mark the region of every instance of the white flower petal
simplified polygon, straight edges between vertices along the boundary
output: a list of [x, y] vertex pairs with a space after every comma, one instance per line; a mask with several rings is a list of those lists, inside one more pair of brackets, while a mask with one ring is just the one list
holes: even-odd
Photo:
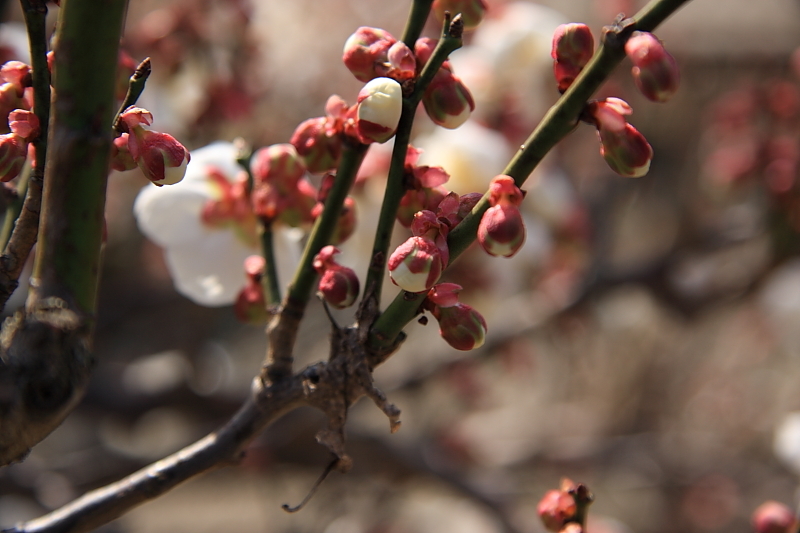
[[233, 304], [238, 293], [245, 284], [244, 261], [248, 256], [257, 253], [255, 249], [244, 245], [227, 230], [210, 231], [206, 237], [199, 241], [180, 246], [169, 247], [165, 251], [166, 262], [178, 292], [200, 305], [213, 307]]
[[144, 187], [140, 192], [134, 204], [134, 213], [140, 230], [151, 240], [163, 247], [169, 247], [203, 240], [208, 233], [200, 218], [203, 207], [208, 200], [212, 198], [210, 185], [198, 180], [190, 181], [185, 180], [170, 186], [160, 187], [151, 184]]
[[191, 160], [187, 167], [184, 181], [207, 180], [207, 171], [208, 167], [214, 167], [221, 171], [229, 180], [233, 181], [238, 174], [243, 170], [236, 161], [237, 150], [233, 144], [228, 142], [219, 141], [199, 149], [191, 151]]

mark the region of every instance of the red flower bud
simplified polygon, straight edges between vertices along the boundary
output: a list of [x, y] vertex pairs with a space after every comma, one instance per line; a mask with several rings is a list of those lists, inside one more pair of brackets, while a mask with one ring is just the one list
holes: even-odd
[[157, 186], [175, 184], [183, 179], [187, 165], [190, 159], [189, 151], [171, 135], [145, 129], [142, 125], [150, 125], [153, 118], [151, 113], [145, 109], [136, 107], [130, 107], [120, 116], [120, 120], [124, 123], [128, 130], [128, 149], [131, 156], [145, 176]]
[[40, 130], [40, 125], [38, 117], [32, 112], [26, 110], [18, 109], [10, 112], [8, 119], [11, 131], [29, 142], [39, 136]]
[[557, 532], [565, 525], [566, 521], [570, 519], [575, 515], [577, 508], [573, 496], [565, 491], [557, 490], [549, 490], [537, 505], [537, 511], [546, 529], [550, 531]]
[[415, 77], [417, 64], [414, 54], [408, 46], [403, 41], [397, 41], [388, 49], [387, 58], [390, 68], [388, 72], [389, 76], [401, 82]]
[[397, 41], [390, 33], [381, 29], [369, 27], [360, 27], [346, 41], [343, 52], [343, 62], [359, 81], [367, 82], [374, 78], [387, 75], [388, 50]]
[[487, 331], [487, 326], [483, 316], [470, 306], [462, 303], [457, 303], [451, 306], [444, 307], [436, 306], [432, 313], [439, 322], [440, 334], [444, 340], [454, 348], [458, 350], [466, 351], [478, 348], [484, 344]]
[[491, 207], [482, 216], [477, 233], [478, 241], [486, 252], [494, 256], [512, 257], [520, 248], [525, 241], [525, 229], [522, 217], [518, 207], [522, 200], [523, 195], [510, 176], [501, 175], [494, 178], [490, 185], [490, 195], [489, 199]]
[[234, 312], [237, 318], [244, 323], [257, 324], [261, 324], [266, 320], [268, 313], [266, 307], [264, 291], [261, 281], [265, 267], [265, 261], [263, 257], [254, 255], [245, 259], [244, 266], [245, 271], [248, 281], [247, 285], [240, 291], [234, 304]]
[[476, 107], [470, 92], [460, 79], [447, 69], [441, 67], [423, 95], [422, 101], [426, 112], [433, 122], [448, 129], [456, 129], [467, 120]]
[[272, 145], [258, 150], [253, 154], [250, 165], [255, 183], [271, 183], [289, 187], [293, 186], [306, 173], [306, 168], [296, 149], [292, 144], [285, 143]]
[[449, 11], [452, 16], [461, 13], [464, 25], [464, 29], [469, 30], [476, 28], [483, 19], [488, 8], [487, 3], [483, 0], [434, 0], [432, 10], [438, 21], [444, 21], [444, 12]]
[[752, 525], [755, 533], [789, 533], [796, 520], [795, 516], [791, 509], [782, 503], [775, 501], [766, 501], [759, 506], [753, 513], [751, 517]]
[[594, 38], [589, 27], [584, 24], [576, 23], [570, 23], [557, 26], [553, 39], [551, 55], [554, 60], [554, 72], [559, 91], [563, 93], [571, 84], [591, 58], [594, 52]]
[[13, 133], [0, 135], [0, 182], [6, 182], [11, 180], [17, 176], [21, 170], [27, 157], [28, 149], [28, 143], [19, 136]]
[[600, 152], [612, 170], [625, 177], [641, 177], [648, 172], [653, 153], [652, 149], [642, 134], [626, 121], [625, 116], [631, 113], [631, 108], [626, 102], [617, 98], [608, 98], [604, 100], [591, 103], [587, 108], [587, 112], [592, 118], [598, 130], [598, 134], [601, 144]]
[[634, 65], [632, 72], [636, 85], [645, 97], [652, 101], [659, 102], [664, 102], [670, 99], [677, 90], [679, 83], [679, 72], [676, 61], [665, 49], [662, 44], [653, 34], [646, 32], [634, 32], [626, 43], [625, 48], [626, 53]]
[[393, 282], [407, 292], [424, 292], [430, 289], [439, 278], [444, 266], [440, 251], [434, 241], [427, 237], [413, 236], [395, 250], [390, 257], [388, 263], [389, 274]]
[[338, 249], [330, 245], [324, 247], [315, 257], [313, 263], [314, 268], [321, 276], [318, 287], [319, 293], [324, 300], [333, 307], [341, 309], [351, 306], [355, 301], [359, 292], [359, 281], [353, 269], [340, 265], [333, 259], [336, 254], [341, 253]]
[[129, 133], [122, 133], [120, 136], [114, 139], [112, 147], [111, 166], [114, 170], [121, 171], [133, 170], [137, 165], [130, 153], [128, 146]]
[[298, 154], [302, 157], [309, 172], [316, 173], [322, 173], [336, 168], [341, 153], [342, 139], [335, 131], [328, 127], [329, 117], [319, 117], [309, 119], [303, 122], [297, 127], [292, 136], [290, 142], [296, 149]]
[[[421, 71], [424, 66], [428, 61], [433, 53], [438, 43], [438, 40], [428, 37], [421, 37], [415, 42], [414, 53], [416, 57], [417, 65], [417, 70]], [[441, 66], [441, 68], [452, 71], [451, 65], [449, 60], [445, 60]]]
[[22, 96], [26, 87], [31, 87], [32, 83], [31, 72], [31, 67], [28, 65], [19, 61], [9, 61], [0, 66], [0, 74], [5, 82], [12, 84], [15, 88], [18, 96]]
[[364, 143], [376, 142], [381, 143], [388, 141], [394, 134], [397, 128], [402, 110], [402, 89], [399, 83], [391, 78], [382, 77], [373, 79], [365, 85], [359, 93], [357, 101], [357, 113], [356, 130], [360, 140]]

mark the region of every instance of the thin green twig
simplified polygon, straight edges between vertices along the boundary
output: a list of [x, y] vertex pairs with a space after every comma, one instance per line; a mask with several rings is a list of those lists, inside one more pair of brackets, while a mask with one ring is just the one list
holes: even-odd
[[123, 112], [131, 106], [135, 105], [145, 88], [146, 82], [152, 71], [150, 58], [148, 56], [138, 65], [130, 78], [127, 93], [114, 119], [113, 128], [118, 133], [123, 133], [120, 117]]

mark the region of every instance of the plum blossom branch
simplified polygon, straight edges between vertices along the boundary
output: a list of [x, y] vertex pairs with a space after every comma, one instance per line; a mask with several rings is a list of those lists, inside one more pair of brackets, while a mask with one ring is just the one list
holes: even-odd
[[47, 41], [46, 24], [47, 8], [45, 3], [28, 0], [21, 0], [22, 7], [28, 34], [31, 53], [34, 112], [39, 120], [40, 134], [33, 142], [36, 160], [25, 183], [17, 191], [26, 193], [20, 209], [8, 209], [5, 226], [9, 227], [16, 222], [0, 259], [0, 308], [4, 307], [6, 302], [18, 285], [19, 277], [37, 237], [41, 206], [44, 170], [47, 158], [48, 131], [50, 108], [50, 75], [47, 62]]
[[365, 299], [371, 298], [376, 306], [380, 303], [382, 282], [389, 249], [391, 236], [402, 197], [405, 193], [404, 182], [405, 162], [415, 114], [424, 92], [450, 54], [461, 47], [463, 26], [458, 16], [452, 22], [447, 16], [443, 23], [442, 36], [416, 82], [412, 93], [403, 97], [403, 109], [396, 133], [384, 197], [376, 230], [371, 259], [365, 286]]
[[[624, 43], [633, 31], [651, 31], [689, 0], [653, 0], [631, 19], [627, 19], [618, 25], [606, 27], [603, 34], [602, 45], [572, 84], [548, 112], [518, 151], [502, 173], [514, 178], [516, 184], [521, 187], [531, 173], [548, 152], [574, 129], [587, 102], [625, 56]], [[371, 331], [369, 344], [371, 348], [382, 350], [394, 343], [396, 337], [417, 314], [425, 295], [401, 292], [376, 321]], [[475, 206], [470, 214], [450, 232], [447, 239], [451, 263], [475, 240], [481, 217], [490, 206], [488, 192]]]
[[434, 0], [413, 0], [412, 6], [403, 36], [402, 40], [410, 49], [414, 49], [414, 44], [421, 34], [430, 12]]

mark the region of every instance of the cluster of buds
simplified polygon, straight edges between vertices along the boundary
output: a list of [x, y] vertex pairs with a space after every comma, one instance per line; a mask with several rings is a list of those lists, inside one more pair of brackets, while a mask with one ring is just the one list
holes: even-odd
[[600, 101], [591, 102], [587, 107], [585, 114], [588, 120], [596, 126], [601, 145], [600, 151], [607, 164], [618, 174], [625, 177], [642, 177], [648, 172], [653, 153], [652, 148], [642, 134], [626, 121], [625, 117], [633, 112], [630, 105], [618, 98], [611, 97]]
[[241, 241], [256, 246], [256, 219], [253, 212], [249, 190], [247, 174], [243, 169], [232, 182], [217, 168], [210, 166], [205, 173], [210, 184], [215, 190], [216, 194], [205, 202], [201, 212], [201, 219], [204, 225], [213, 228], [228, 228], [233, 230]]
[[462, 290], [462, 286], [452, 283], [443, 283], [432, 286], [423, 305], [435, 317], [439, 324], [441, 336], [449, 345], [458, 350], [466, 351], [478, 348], [484, 344], [487, 331], [487, 325], [483, 316], [470, 306], [458, 301], [458, 293]]
[[477, 192], [459, 197], [456, 193], [451, 192], [444, 197], [439, 204], [435, 213], [429, 210], [423, 210], [416, 212], [410, 226], [413, 235], [397, 248], [389, 258], [388, 267], [391, 280], [405, 291], [418, 293], [429, 291], [438, 279], [449, 261], [449, 249], [447, 245], [447, 234], [469, 214], [481, 197]]
[[[585, 485], [573, 481], [567, 478], [562, 478], [559, 490], [551, 490], [547, 492], [537, 505], [537, 511], [545, 527], [548, 531], [564, 533], [583, 533], [584, 525], [579, 521], [585, 519], [585, 509], [593, 500], [593, 496]], [[579, 513], [579, 506], [583, 509], [584, 513]]]
[[791, 533], [795, 530], [797, 523], [797, 518], [792, 510], [784, 504], [776, 501], [766, 501], [759, 506], [753, 513], [751, 517], [752, 526], [755, 533]]
[[150, 112], [142, 108], [131, 106], [120, 115], [120, 123], [125, 131], [113, 142], [112, 169], [123, 171], [132, 169], [138, 166], [147, 179], [159, 186], [175, 184], [183, 179], [190, 156], [189, 151], [171, 135], [144, 128], [152, 123], [153, 117]]
[[491, 207], [483, 214], [477, 232], [477, 238], [482, 248], [489, 254], [493, 256], [511, 257], [520, 249], [525, 239], [525, 228], [519, 208], [524, 195], [510, 176], [500, 175], [492, 179], [489, 189], [489, 202]]
[[17, 109], [9, 113], [8, 122], [11, 132], [0, 136], [0, 182], [6, 182], [18, 176], [28, 156], [29, 143], [39, 135], [39, 122], [37, 116], [31, 111]]
[[239, 293], [234, 304], [234, 311], [237, 318], [244, 323], [257, 324], [262, 324], [266, 319], [268, 314], [265, 301], [264, 290], [262, 280], [265, 270], [265, 259], [257, 255], [252, 255], [247, 258], [244, 263], [244, 268], [247, 281], [245, 286]]
[[255, 215], [268, 222], [279, 221], [289, 226], [296, 227], [314, 221], [312, 212], [317, 201], [317, 192], [311, 183], [305, 178], [306, 167], [292, 144], [277, 144], [260, 149], [253, 154], [250, 165], [253, 178], [252, 204]]
[[[364, 90], [377, 90], [381, 93], [387, 93], [389, 84], [382, 80], [381, 85], [369, 86], [377, 79], [389, 78], [398, 82], [397, 87], [391, 86], [391, 92], [402, 96], [400, 83], [416, 78], [429, 59], [436, 44], [435, 40], [428, 38], [421, 38], [415, 44], [413, 51], [401, 41], [397, 41], [390, 33], [378, 28], [361, 27], [346, 41], [343, 53], [343, 62], [358, 80], [368, 82]], [[445, 61], [424, 93], [422, 100], [425, 109], [430, 118], [437, 124], [450, 129], [456, 128], [468, 119], [475, 106], [472, 95], [460, 79], [454, 75], [450, 63]], [[376, 137], [369, 129], [358, 133], [373, 142], [383, 142], [391, 136], [381, 132]], [[475, 12], [481, 11], [482, 0], [478, 0]], [[398, 115], [401, 108], [401, 104], [397, 103]], [[369, 122], [376, 121], [364, 115]], [[454, 2], [466, 6], [467, 2]], [[364, 99], [359, 94], [359, 103]], [[362, 119], [361, 110], [357, 118]]]
[[312, 173], [323, 173], [336, 168], [341, 154], [342, 144], [342, 133], [348, 110], [346, 102], [337, 95], [332, 95], [328, 100], [325, 107], [326, 116], [309, 119], [301, 123], [295, 130], [290, 141], [302, 158], [308, 171]]
[[415, 213], [422, 210], [435, 211], [448, 192], [443, 186], [449, 179], [449, 175], [442, 167], [420, 166], [416, 164], [423, 151], [409, 145], [404, 163], [404, 179], [406, 183], [407, 190], [401, 200], [396, 219], [405, 227], [410, 227]]
[[671, 98], [678, 89], [679, 81], [679, 72], [676, 61], [665, 49], [660, 40], [650, 33], [637, 31], [632, 34], [625, 44], [625, 52], [633, 64], [632, 73], [635, 84], [644, 96], [653, 102], [665, 102]]
[[341, 251], [333, 246], [329, 245], [322, 248], [313, 261], [313, 266], [320, 276], [318, 287], [318, 293], [325, 302], [338, 309], [343, 309], [352, 305], [358, 296], [359, 292], [359, 280], [353, 270], [337, 263], [333, 257]]

